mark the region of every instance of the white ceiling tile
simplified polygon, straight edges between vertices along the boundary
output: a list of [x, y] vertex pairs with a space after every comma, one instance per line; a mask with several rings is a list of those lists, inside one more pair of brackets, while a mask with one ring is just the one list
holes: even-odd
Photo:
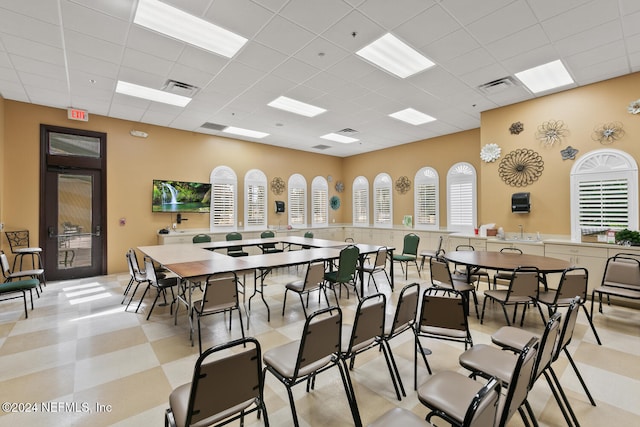
[[235, 59], [239, 62], [264, 72], [269, 72], [271, 71], [286, 60], [287, 56], [282, 53], [256, 42], [249, 41], [241, 50], [237, 55]]
[[322, 38], [316, 38], [295, 54], [294, 57], [321, 70], [327, 69], [339, 62], [349, 55], [349, 53], [332, 43]]
[[98, 38], [118, 44], [123, 44], [125, 43], [128, 30], [131, 24], [127, 21], [119, 19], [113, 17], [77, 4], [68, 2], [61, 2], [62, 14], [62, 20], [65, 28], [90, 35], [94, 37]]
[[464, 28], [451, 33], [432, 43], [422, 48], [422, 51], [426, 53], [428, 57], [435, 61], [437, 63], [441, 63], [476, 49], [481, 46]]
[[556, 42], [555, 45], [560, 55], [565, 56], [570, 56], [616, 40], [621, 40], [623, 36], [622, 28], [618, 20], [613, 20], [591, 28], [583, 32], [572, 35]]
[[314, 38], [314, 34], [295, 24], [281, 17], [276, 16], [256, 35], [255, 39], [267, 46], [286, 54], [292, 54], [300, 49]]
[[530, 0], [529, 4], [538, 18], [543, 21], [556, 16], [589, 2], [593, 0], [564, 0], [560, 1], [556, 0]]
[[[456, 57], [447, 61], [441, 63], [442, 67], [449, 72], [455, 75], [465, 74], [475, 69], [484, 67], [493, 64], [495, 61], [486, 49], [482, 48], [479, 48]], [[470, 64], [474, 64], [471, 67]]]
[[273, 71], [273, 74], [297, 83], [301, 83], [307, 80], [320, 71], [320, 70], [308, 64], [294, 58], [291, 58], [279, 66]]
[[512, 74], [537, 66], [556, 60], [560, 57], [553, 45], [545, 45], [538, 48], [532, 49], [528, 51], [524, 51], [519, 55], [513, 57], [502, 61], [502, 64], [509, 73]]
[[40, 20], [6, 10], [0, 9], [3, 13], [0, 13], [0, 38], [4, 34], [9, 34], [56, 47], [63, 48], [60, 27], [54, 23], [47, 22]]
[[168, 60], [176, 61], [185, 49], [185, 43], [166, 36], [137, 25], [132, 25], [128, 34], [127, 41], [127, 47]]
[[65, 39], [66, 51], [81, 54], [85, 56], [97, 58], [103, 61], [110, 62], [119, 65], [122, 58], [125, 46], [112, 43], [107, 41], [92, 37], [86, 34], [66, 29], [64, 35]]
[[323, 33], [322, 36], [337, 45], [350, 52], [355, 52], [384, 35], [387, 31], [380, 25], [375, 23], [358, 11], [354, 10], [345, 17], [337, 22]]
[[[385, 0], [367, 0], [358, 8], [372, 20], [378, 22], [388, 30], [394, 30], [394, 33], [398, 34], [396, 27], [410, 20], [417, 15], [420, 15], [425, 9], [430, 8], [435, 4], [435, 0], [395, 0], [392, 2]], [[426, 30], [428, 27], [424, 27]]]
[[536, 24], [537, 20], [525, 0], [518, 0], [468, 25], [468, 28], [472, 35], [478, 39], [481, 43], [487, 44], [503, 38]]
[[[118, 64], [108, 62], [92, 57], [88, 57], [78, 53], [71, 52], [67, 54], [68, 63], [73, 70], [91, 74], [93, 78], [99, 80], [102, 78], [117, 79], [120, 68]], [[70, 73], [71, 76], [76, 74]]]
[[341, 0], [324, 0], [320, 1], [293, 1], [288, 3], [280, 12], [282, 16], [297, 24], [311, 32], [319, 34], [331, 27], [336, 20], [340, 20], [351, 11], [351, 8]]
[[67, 0], [112, 16], [122, 20], [128, 20], [134, 12], [135, 1], [129, 0]]
[[622, 18], [623, 26], [625, 35], [629, 36], [634, 35], [640, 33], [640, 11], [635, 13], [627, 15]]
[[613, 58], [606, 61], [579, 68], [573, 71], [579, 81], [583, 82], [583, 84], [589, 84], [612, 78], [618, 76], [632, 72], [629, 68], [629, 62], [626, 56], [615, 58]]
[[611, 0], [594, 0], [585, 4], [570, 10], [570, 11], [557, 15], [542, 22], [543, 27], [552, 41], [557, 41], [575, 34], [580, 33], [601, 24], [618, 18], [619, 14], [617, 7], [612, 7]]
[[2, 43], [4, 46], [6, 52], [61, 66], [64, 66], [64, 53], [63, 49], [54, 48], [45, 44], [10, 35], [6, 35], [2, 37]]
[[239, 63], [229, 63], [216, 77], [209, 86], [212, 89], [221, 93], [241, 93], [248, 89], [263, 76], [262, 73], [257, 70]]
[[[211, 22], [235, 33], [247, 38], [251, 38], [274, 16], [273, 12], [260, 5], [255, 2], [248, 0], [216, 0], [205, 14], [204, 17]], [[238, 19], [239, 15], [243, 19]]]
[[[424, 46], [449, 34], [462, 28], [460, 24], [448, 13], [438, 4], [417, 15], [393, 30], [393, 33], [401, 37], [406, 41], [413, 40], [420, 40], [419, 46], [413, 46], [415, 48]], [[387, 2], [391, 6], [395, 3]]]
[[167, 75], [173, 65], [172, 61], [167, 60], [145, 53], [145, 52], [127, 48], [124, 52], [122, 63], [123, 66], [142, 71], [155, 73], [162, 75]]
[[212, 74], [218, 73], [228, 62], [227, 58], [222, 57], [192, 46], [185, 46], [183, 51], [178, 60], [178, 62], [186, 66]]
[[465, 25], [475, 21], [493, 12], [503, 8], [514, 0], [484, 0], [480, 2], [475, 0], [442, 0], [439, 4], [446, 9], [460, 22]]
[[501, 60], [510, 58], [540, 47], [551, 43], [540, 25], [536, 24], [503, 38], [488, 44], [487, 49], [496, 59]]
[[590, 50], [573, 55], [567, 58], [567, 63], [573, 71], [583, 68], [602, 63], [615, 58], [623, 57], [626, 54], [625, 49], [624, 42], [618, 41], [594, 48]]

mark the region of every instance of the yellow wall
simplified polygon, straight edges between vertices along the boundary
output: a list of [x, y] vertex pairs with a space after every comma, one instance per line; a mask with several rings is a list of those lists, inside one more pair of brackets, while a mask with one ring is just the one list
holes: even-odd
[[[293, 173], [303, 174], [309, 185], [315, 176], [333, 176], [329, 196], [336, 195], [334, 183], [343, 180], [346, 190], [340, 195], [342, 204], [338, 211], [330, 210], [330, 222], [351, 223], [351, 191], [353, 179], [360, 174], [367, 177], [371, 185], [379, 172], [387, 172], [395, 182], [400, 176], [407, 176], [413, 184], [415, 173], [424, 166], [436, 168], [440, 177], [440, 226], [446, 228], [446, 173], [455, 162], [470, 162], [478, 171], [478, 223], [494, 222], [509, 232], [516, 231], [518, 224], [524, 224], [525, 232], [570, 235], [569, 173], [574, 160], [561, 160], [560, 150], [570, 145], [579, 150], [578, 157], [592, 150], [605, 147], [591, 138], [595, 125], [616, 121], [623, 123], [626, 136], [609, 147], [626, 151], [638, 159], [640, 155], [640, 115], [630, 115], [626, 109], [631, 101], [640, 98], [640, 72], [614, 79], [482, 113], [481, 128], [342, 159], [323, 155], [91, 115], [88, 123], [67, 120], [67, 111], [0, 99], [0, 163], [3, 167], [0, 179], [0, 220], [9, 228], [29, 228], [37, 241], [39, 214], [39, 127], [41, 123], [107, 133], [108, 189], [107, 199], [108, 273], [127, 271], [123, 255], [128, 247], [155, 244], [157, 230], [174, 222], [170, 214], [151, 213], [150, 203], [153, 178], [192, 181], [209, 181], [210, 172], [217, 166], [226, 165], [237, 171], [239, 188], [243, 188], [245, 172], [254, 167], [263, 170], [270, 182], [276, 176], [286, 180]], [[505, 184], [498, 176], [498, 163], [483, 163], [479, 156], [480, 148], [486, 143], [497, 143], [502, 149], [503, 156], [517, 148], [530, 148], [542, 155], [545, 168], [539, 180], [530, 186], [518, 189]], [[563, 120], [570, 134], [561, 143], [551, 147], [544, 147], [535, 137], [536, 127], [549, 120]], [[413, 215], [413, 192], [402, 195], [394, 191], [394, 225], [400, 225], [405, 214]], [[532, 210], [530, 214], [512, 214], [510, 208], [511, 194], [520, 191], [532, 192]], [[209, 228], [209, 214], [187, 214], [183, 228]], [[273, 211], [273, 200], [286, 200], [285, 195], [276, 197], [269, 191], [269, 224], [277, 224], [280, 219]], [[507, 129], [515, 121], [524, 122], [524, 132], [512, 136]], [[128, 133], [132, 128], [148, 132], [148, 139], [135, 138]], [[239, 200], [238, 217], [243, 222], [243, 200]], [[119, 226], [119, 218], [126, 218], [126, 226]]]
[[[640, 72], [629, 75], [481, 113], [481, 147], [488, 143], [497, 143], [502, 149], [502, 156], [494, 163], [481, 162], [481, 182], [482, 202], [480, 214], [482, 222], [493, 222], [509, 231], [517, 231], [519, 223], [524, 226], [525, 232], [570, 235], [570, 172], [575, 160], [562, 160], [560, 151], [570, 146], [578, 150], [576, 160], [590, 151], [605, 148], [613, 148], [627, 152], [638, 161], [640, 157], [640, 115], [629, 114], [627, 108], [631, 101], [640, 98]], [[518, 148], [528, 148], [540, 154], [544, 162], [544, 170], [538, 181], [529, 186], [520, 188], [507, 185], [498, 175], [498, 165], [503, 156]], [[535, 136], [538, 126], [550, 120], [562, 120], [569, 134], [559, 144], [549, 147], [537, 140]], [[623, 138], [609, 145], [604, 145], [592, 139], [595, 127], [612, 122], [621, 122], [625, 133]], [[511, 214], [510, 206], [512, 192], [531, 192], [531, 214]], [[508, 128], [516, 121], [524, 123], [524, 131], [518, 135], [511, 135]]]
[[[152, 179], [162, 179], [208, 182], [215, 166], [226, 165], [237, 173], [239, 188], [243, 188], [245, 172], [254, 168], [261, 169], [270, 181], [277, 176], [287, 180], [291, 174], [299, 173], [306, 177], [309, 186], [314, 177], [332, 175], [337, 180], [342, 179], [342, 158], [282, 148], [125, 121], [90, 114], [89, 122], [70, 121], [63, 110], [4, 100], [6, 130], [4, 144], [6, 159], [2, 166], [6, 184], [3, 189], [2, 201], [6, 205], [2, 218], [8, 229], [26, 228], [30, 230], [33, 242], [38, 242], [39, 200], [39, 127], [41, 123], [107, 133], [107, 195], [108, 273], [126, 271], [124, 252], [130, 247], [156, 244], [156, 230], [170, 225], [176, 219], [171, 214], [151, 213]], [[209, 214], [184, 214], [188, 220], [179, 227], [188, 228], [209, 228]], [[273, 200], [286, 200], [286, 194], [277, 197], [269, 192], [269, 224], [277, 224], [280, 219], [273, 211]], [[129, 132], [134, 128], [149, 133], [146, 139], [132, 137]], [[331, 211], [332, 218], [338, 223], [342, 222], [342, 210]], [[244, 202], [239, 198], [238, 219], [243, 222]], [[119, 218], [126, 218], [126, 226], [119, 226]], [[282, 225], [286, 225], [286, 214], [281, 218]]]
[[[402, 224], [404, 215], [414, 215], [414, 200], [413, 187], [416, 172], [424, 167], [432, 167], [438, 172], [440, 192], [440, 227], [446, 227], [446, 178], [448, 170], [457, 162], [467, 162], [473, 165], [479, 176], [480, 172], [479, 144], [480, 134], [479, 128], [467, 131], [421, 141], [350, 157], [346, 158], [344, 165], [345, 187], [345, 209], [343, 214], [347, 222], [351, 222], [352, 216], [351, 195], [352, 185], [355, 178], [361, 175], [368, 179], [371, 191], [376, 176], [380, 173], [384, 172], [389, 174], [394, 183], [402, 176], [408, 177], [411, 182], [411, 190], [402, 195], [394, 189], [393, 194], [394, 225]], [[477, 200], [482, 201], [480, 192]]]

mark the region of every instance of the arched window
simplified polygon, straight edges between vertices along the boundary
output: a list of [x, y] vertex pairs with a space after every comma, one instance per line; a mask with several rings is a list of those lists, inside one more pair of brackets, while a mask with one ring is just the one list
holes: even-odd
[[416, 174], [414, 181], [414, 205], [415, 229], [439, 229], [439, 178], [436, 170], [430, 167], [422, 167]]
[[571, 240], [580, 241], [583, 233], [590, 233], [610, 229], [618, 230], [626, 228], [634, 230], [638, 230], [638, 170], [636, 162], [629, 154], [619, 150], [611, 149], [600, 149], [588, 153], [578, 159], [572, 167], [570, 180], [571, 190]]
[[288, 215], [289, 224], [294, 228], [305, 228], [306, 226], [307, 205], [306, 198], [307, 184], [305, 178], [299, 174], [292, 174], [288, 181], [288, 202], [289, 206]]
[[267, 177], [261, 170], [253, 169], [247, 172], [244, 179], [244, 190], [245, 196], [244, 213], [245, 229], [250, 230], [259, 230], [267, 228]]
[[447, 228], [452, 230], [465, 231], [472, 231], [477, 225], [477, 193], [476, 172], [474, 167], [470, 163], [460, 162], [452, 166], [448, 172], [447, 177]]
[[392, 181], [390, 176], [385, 173], [379, 173], [374, 180], [374, 227], [380, 227], [391, 228], [393, 224]]
[[211, 172], [210, 179], [212, 187], [210, 225], [212, 230], [237, 230], [237, 177], [235, 173], [231, 168], [224, 166], [218, 166]]
[[354, 179], [352, 192], [353, 198], [353, 225], [356, 226], [365, 227], [369, 226], [369, 181], [363, 176], [359, 176]]
[[322, 176], [316, 176], [312, 182], [312, 193], [311, 197], [312, 205], [312, 227], [324, 227], [328, 226], [328, 181]]

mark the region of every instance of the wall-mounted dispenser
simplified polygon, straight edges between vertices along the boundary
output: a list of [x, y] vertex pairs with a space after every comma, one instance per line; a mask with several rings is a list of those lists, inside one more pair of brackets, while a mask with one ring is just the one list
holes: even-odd
[[530, 192], [522, 192], [520, 193], [514, 193], [512, 196], [512, 205], [511, 203], [513, 213], [530, 213]]
[[284, 213], [285, 211], [285, 202], [283, 201], [275, 201], [275, 212], [278, 213]]

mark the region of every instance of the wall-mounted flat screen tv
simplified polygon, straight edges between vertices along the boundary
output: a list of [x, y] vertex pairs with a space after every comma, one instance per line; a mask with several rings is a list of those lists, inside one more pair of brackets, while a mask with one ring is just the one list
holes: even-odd
[[152, 210], [154, 212], [210, 213], [211, 188], [213, 186], [209, 183], [191, 182], [161, 180], [153, 180]]

